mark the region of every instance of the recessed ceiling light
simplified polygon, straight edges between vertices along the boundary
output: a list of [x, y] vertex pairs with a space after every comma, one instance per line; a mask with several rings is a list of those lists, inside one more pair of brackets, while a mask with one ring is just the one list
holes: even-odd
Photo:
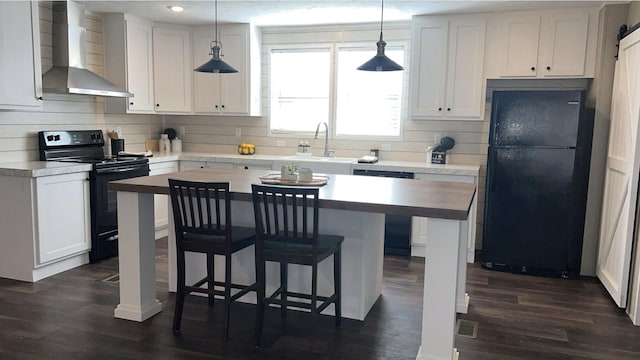
[[179, 13], [185, 10], [184, 9], [182, 6], [175, 5], [171, 5], [173, 6], [168, 6], [169, 9], [173, 12]]

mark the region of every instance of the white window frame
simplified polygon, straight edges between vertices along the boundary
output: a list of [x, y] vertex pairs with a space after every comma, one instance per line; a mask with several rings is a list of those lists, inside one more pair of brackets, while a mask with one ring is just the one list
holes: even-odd
[[306, 43], [301, 44], [293, 44], [271, 45], [267, 46], [267, 63], [266, 68], [268, 73], [266, 90], [267, 94], [267, 104], [269, 117], [268, 122], [269, 136], [290, 137], [313, 136], [315, 129], [309, 129], [309, 131], [272, 130], [271, 123], [271, 58], [273, 50], [294, 50], [298, 49], [302, 50], [321, 49], [328, 49], [330, 56], [330, 76], [331, 76], [329, 84], [329, 109], [327, 122], [331, 129], [331, 120], [332, 114], [331, 110], [334, 106], [333, 104], [335, 100], [332, 92], [335, 68], [334, 63], [335, 53], [335, 46], [331, 43], [316, 43], [312, 44]]
[[[313, 136], [315, 132], [315, 128], [309, 129], [309, 131], [295, 131], [271, 130], [271, 75], [270, 71], [271, 67], [271, 56], [273, 50], [301, 49], [329, 49], [331, 61], [330, 68], [329, 111], [329, 118], [327, 121], [330, 131], [329, 137], [333, 139], [356, 140], [361, 140], [402, 141], [403, 138], [404, 126], [408, 113], [408, 83], [409, 41], [387, 41], [387, 48], [402, 47], [405, 52], [403, 65], [405, 74], [403, 78], [399, 133], [398, 135], [388, 136], [356, 135], [343, 135], [337, 136], [335, 131], [337, 118], [337, 68], [338, 50], [341, 48], [347, 48], [362, 47], [371, 48], [371, 58], [376, 54], [375, 44], [370, 42], [349, 42], [329, 43], [325, 42], [315, 43], [301, 43], [271, 44], [266, 47], [267, 56], [266, 69], [267, 74], [266, 79], [266, 83], [268, 123], [269, 136], [278, 137], [296, 138]], [[376, 75], [373, 71], [372, 76]]]
[[[371, 57], [375, 55], [377, 50], [372, 42], [347, 42], [335, 44], [335, 51], [333, 60], [334, 66], [332, 76], [333, 76], [332, 89], [332, 95], [333, 105], [331, 111], [331, 123], [330, 125], [333, 139], [358, 140], [374, 140], [387, 141], [394, 140], [401, 141], [403, 138], [404, 123], [407, 118], [408, 100], [408, 78], [407, 74], [408, 68], [408, 58], [409, 54], [408, 47], [408, 42], [404, 41], [384, 41], [387, 42], [386, 48], [402, 48], [404, 51], [404, 62], [400, 64], [404, 69], [404, 73], [402, 85], [402, 95], [400, 107], [400, 122], [398, 135], [387, 136], [365, 135], [338, 135], [335, 133], [337, 118], [337, 80], [338, 66], [337, 61], [340, 48], [372, 48]], [[370, 72], [371, 76], [375, 76], [376, 72]]]

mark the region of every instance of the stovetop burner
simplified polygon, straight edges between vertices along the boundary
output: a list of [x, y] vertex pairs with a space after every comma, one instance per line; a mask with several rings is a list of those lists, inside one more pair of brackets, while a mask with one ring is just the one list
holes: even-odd
[[53, 159], [51, 160], [58, 161], [67, 162], [84, 163], [93, 164], [95, 168], [101, 168], [114, 166], [118, 166], [139, 165], [148, 164], [148, 158], [114, 156], [104, 155], [105, 156], [85, 157], [74, 157]]

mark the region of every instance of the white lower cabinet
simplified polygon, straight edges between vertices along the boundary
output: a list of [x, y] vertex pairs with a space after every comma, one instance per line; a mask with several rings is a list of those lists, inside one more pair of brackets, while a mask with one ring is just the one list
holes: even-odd
[[[170, 207], [169, 196], [167, 195], [160, 195], [156, 194], [154, 197], [154, 208], [155, 230], [155, 238], [158, 239], [168, 235], [168, 223]], [[168, 161], [170, 162], [153, 163], [149, 165], [150, 171], [150, 176], [172, 173], [178, 171], [178, 161]]]
[[254, 163], [236, 163], [238, 164], [234, 164], [234, 168], [258, 170], [272, 170], [272, 166], [274, 166], [270, 163], [268, 164]]
[[88, 173], [82, 172], [61, 175], [37, 177], [0, 176], [3, 202], [12, 205], [0, 207], [0, 226], [3, 230], [3, 239], [0, 243], [0, 277], [33, 282], [69, 269], [88, 263], [88, 252], [91, 246], [90, 233], [90, 206]]
[[180, 171], [203, 168], [211, 168], [215, 167], [222, 168], [234, 168], [234, 163], [220, 163], [213, 161], [180, 161]]
[[[429, 225], [429, 218], [413, 217], [412, 224], [411, 247], [411, 256], [425, 257], [425, 250], [427, 229]], [[467, 226], [462, 230], [463, 236], [467, 238], [467, 263], [473, 263], [475, 259], [476, 225], [477, 201], [477, 191], [470, 208], [469, 216], [466, 222]], [[454, 175], [432, 174], [425, 174], [415, 173], [415, 179], [426, 180], [471, 183], [477, 184], [477, 177], [468, 175]]]
[[206, 166], [206, 162], [204, 161], [193, 161], [181, 160], [179, 163], [179, 170], [182, 171], [194, 169], [205, 168]]

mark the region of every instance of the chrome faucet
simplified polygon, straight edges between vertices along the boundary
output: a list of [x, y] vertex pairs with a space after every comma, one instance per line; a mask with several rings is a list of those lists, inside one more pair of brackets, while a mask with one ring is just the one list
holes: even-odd
[[328, 126], [326, 122], [319, 122], [317, 125], [316, 131], [315, 132], [314, 139], [318, 139], [318, 135], [319, 131], [321, 125], [324, 124], [325, 130], [325, 135], [324, 152], [323, 156], [325, 157], [329, 157], [330, 155], [328, 147]]

